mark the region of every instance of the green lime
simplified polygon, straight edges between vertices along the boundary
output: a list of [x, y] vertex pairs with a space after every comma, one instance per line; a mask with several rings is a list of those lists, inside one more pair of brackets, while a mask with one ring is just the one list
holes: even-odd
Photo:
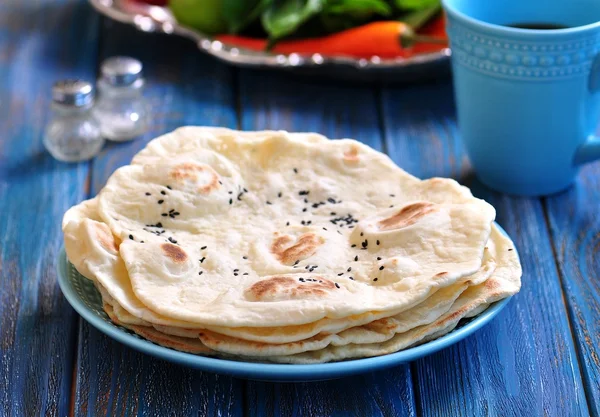
[[207, 34], [227, 33], [227, 24], [223, 16], [223, 0], [169, 0], [169, 7], [179, 23], [196, 29]]

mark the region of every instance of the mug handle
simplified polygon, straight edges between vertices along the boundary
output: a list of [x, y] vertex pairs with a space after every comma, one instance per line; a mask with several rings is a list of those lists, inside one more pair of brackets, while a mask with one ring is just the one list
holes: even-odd
[[[575, 164], [579, 165], [600, 159], [600, 137], [592, 135], [577, 149], [574, 159]], [[592, 94], [600, 94], [600, 54], [598, 54], [593, 61], [588, 85], [589, 89]]]

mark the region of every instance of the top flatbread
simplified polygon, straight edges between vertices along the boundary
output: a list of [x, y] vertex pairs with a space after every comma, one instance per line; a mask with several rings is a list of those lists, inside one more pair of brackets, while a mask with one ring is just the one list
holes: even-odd
[[[133, 159], [135, 164], [118, 169], [98, 196], [98, 222], [91, 219], [86, 231], [102, 250], [82, 269], [83, 249], [66, 247], [69, 257], [83, 274], [94, 275], [108, 264], [120, 266], [104, 275], [117, 274], [117, 278], [101, 284], [126, 309], [133, 295], [142, 306], [169, 319], [215, 326], [244, 326], [259, 327], [301, 325], [327, 318], [340, 318], [376, 311], [398, 312], [417, 304], [439, 289], [478, 271], [495, 213], [493, 208], [453, 181], [444, 179], [418, 180], [394, 165], [386, 156], [352, 140], [329, 141], [317, 135], [288, 134], [284, 132], [236, 132], [223, 129], [183, 128], [153, 141]], [[64, 228], [69, 232], [70, 217], [66, 214]], [[125, 286], [129, 281], [130, 294], [115, 286]]]

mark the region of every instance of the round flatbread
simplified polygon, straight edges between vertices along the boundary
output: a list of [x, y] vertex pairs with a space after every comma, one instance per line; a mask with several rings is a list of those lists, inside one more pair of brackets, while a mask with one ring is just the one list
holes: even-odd
[[352, 140], [327, 141], [279, 132], [240, 135], [233, 131], [186, 128], [155, 140], [133, 160], [136, 164], [117, 169], [98, 196], [98, 214], [119, 243], [119, 252], [136, 297], [151, 310], [170, 319], [215, 326], [238, 327], [266, 327], [300, 325], [326, 318], [336, 319], [375, 311], [396, 311], [413, 307], [436, 291], [478, 271], [495, 212], [490, 205], [476, 198], [452, 180], [434, 179], [423, 182], [403, 172], [383, 154]]

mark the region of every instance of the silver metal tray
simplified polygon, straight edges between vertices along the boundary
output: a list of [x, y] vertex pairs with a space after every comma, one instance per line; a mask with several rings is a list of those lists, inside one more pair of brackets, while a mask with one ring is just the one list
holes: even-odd
[[429, 53], [407, 58], [384, 59], [374, 56], [369, 59], [359, 59], [341, 56], [324, 56], [317, 54], [307, 56], [296, 54], [273, 54], [266, 52], [258, 52], [229, 46], [197, 31], [180, 25], [167, 8], [140, 3], [130, 0], [89, 0], [95, 9], [109, 18], [131, 25], [144, 32], [152, 32], [183, 36], [194, 41], [199, 49], [223, 61], [236, 66], [245, 67], [278, 69], [313, 75], [356, 81], [377, 82], [409, 82], [421, 79], [442, 77], [448, 72], [450, 49], [446, 48], [437, 53]]

